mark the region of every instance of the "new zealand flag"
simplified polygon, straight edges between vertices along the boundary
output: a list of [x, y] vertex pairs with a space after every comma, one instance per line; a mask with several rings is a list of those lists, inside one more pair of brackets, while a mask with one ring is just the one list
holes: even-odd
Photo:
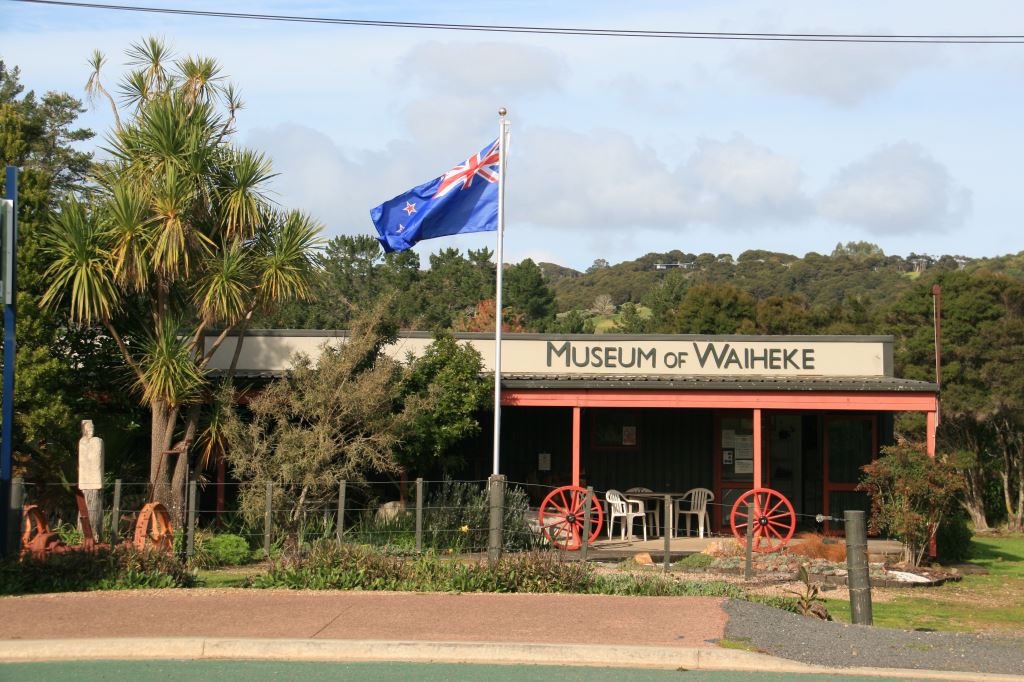
[[501, 153], [499, 144], [496, 140], [479, 152], [443, 175], [392, 199], [371, 210], [370, 214], [379, 234], [379, 240], [386, 252], [405, 251], [421, 240], [464, 233], [497, 230], [498, 186]]

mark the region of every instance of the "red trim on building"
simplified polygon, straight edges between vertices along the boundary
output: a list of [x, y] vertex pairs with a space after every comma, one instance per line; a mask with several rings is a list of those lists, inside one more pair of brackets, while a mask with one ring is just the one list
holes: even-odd
[[731, 409], [849, 411], [907, 411], [934, 412], [938, 406], [936, 394], [927, 393], [804, 391], [796, 392], [699, 390], [695, 391], [608, 389], [553, 390], [549, 389], [520, 389], [506, 388], [502, 394], [502, 404], [506, 406], [589, 407]]

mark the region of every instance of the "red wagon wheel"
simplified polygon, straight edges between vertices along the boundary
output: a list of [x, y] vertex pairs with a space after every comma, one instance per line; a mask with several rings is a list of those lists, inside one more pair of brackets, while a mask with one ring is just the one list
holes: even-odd
[[[794, 509], [788, 499], [777, 491], [767, 488], [755, 488], [745, 493], [737, 499], [733, 506], [730, 517], [732, 530], [736, 538], [744, 543], [748, 522], [753, 521], [753, 551], [765, 553], [778, 551], [787, 544], [795, 532], [796, 522]], [[753, 518], [748, 520], [748, 506], [753, 503]]]
[[545, 498], [540, 506], [539, 519], [541, 531], [555, 547], [568, 550], [578, 550], [581, 546], [586, 517], [589, 513], [591, 534], [588, 539], [588, 545], [596, 539], [603, 525], [603, 510], [596, 496], [592, 496], [590, 507], [586, 508], [587, 489], [577, 486], [563, 486], [551, 491]]

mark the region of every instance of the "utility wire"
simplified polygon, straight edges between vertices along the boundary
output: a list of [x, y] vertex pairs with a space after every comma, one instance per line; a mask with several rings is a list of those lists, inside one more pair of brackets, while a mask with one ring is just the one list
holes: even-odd
[[334, 25], [454, 31], [635, 38], [787, 42], [892, 43], [915, 44], [1024, 44], [1024, 35], [988, 34], [967, 35], [959, 34], [911, 34], [899, 35], [836, 33], [761, 33], [726, 32], [669, 31], [501, 25], [443, 23], [373, 20], [305, 16], [231, 12], [207, 10], [196, 10], [55, 0], [10, 0], [15, 2], [89, 9], [217, 18]]

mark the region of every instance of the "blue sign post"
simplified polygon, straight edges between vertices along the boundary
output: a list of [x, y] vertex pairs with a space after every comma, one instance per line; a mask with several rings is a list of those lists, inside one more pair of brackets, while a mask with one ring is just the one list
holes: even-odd
[[9, 547], [9, 533], [18, 531], [10, 528], [14, 410], [14, 391], [16, 344], [16, 261], [17, 239], [17, 181], [18, 169], [14, 166], [6, 166], [6, 176], [2, 244], [2, 260], [0, 264], [2, 271], [2, 294], [4, 310], [4, 332], [2, 406], [0, 413], [2, 417], [2, 431], [0, 435], [0, 555], [5, 555]]

